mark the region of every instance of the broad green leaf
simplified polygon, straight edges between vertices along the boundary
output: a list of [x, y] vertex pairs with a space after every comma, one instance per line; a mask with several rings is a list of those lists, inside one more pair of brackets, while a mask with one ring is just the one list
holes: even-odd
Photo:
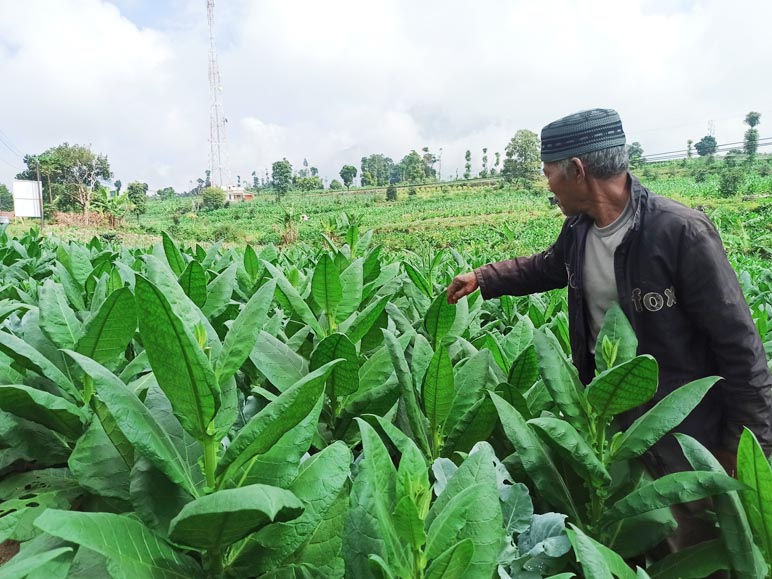
[[[685, 548], [664, 558], [652, 564], [647, 570], [650, 576], [656, 579], [684, 579], [708, 577], [717, 571], [726, 570], [732, 570], [726, 550], [720, 539], [715, 539]], [[756, 576], [759, 579], [763, 576]]]
[[37, 424], [0, 411], [0, 438], [4, 447], [0, 453], [0, 473], [5, 473], [17, 462], [35, 463], [36, 468], [44, 468], [50, 466], [64, 464], [72, 450], [61, 437], [49, 429]]
[[520, 392], [523, 392], [532, 386], [539, 378], [539, 365], [536, 350], [533, 345], [527, 345], [520, 353], [513, 362], [509, 372], [507, 382]]
[[597, 337], [595, 352], [595, 361], [598, 372], [605, 372], [608, 368], [602, 353], [602, 345], [605, 337], [612, 343], [616, 348], [616, 355], [615, 366], [627, 362], [636, 357], [638, 341], [628, 319], [619, 305], [615, 301], [607, 311]]
[[430, 560], [437, 558], [455, 543], [461, 530], [466, 524], [468, 519], [473, 518], [473, 510], [477, 508], [485, 495], [486, 484], [480, 483], [466, 488], [456, 494], [452, 498], [437, 515], [429, 527], [425, 552], [426, 557]]
[[34, 372], [49, 379], [74, 401], [82, 401], [82, 396], [66, 375], [42, 353], [24, 340], [5, 332], [0, 331], [0, 351], [12, 359], [17, 364], [23, 368]]
[[429, 283], [422, 273], [417, 270], [414, 266], [404, 260], [402, 264], [408, 276], [415, 285], [424, 295], [430, 299], [432, 298], [434, 293]]
[[745, 428], [738, 447], [737, 466], [737, 475], [739, 480], [747, 486], [740, 494], [756, 542], [761, 549], [768, 564], [772, 564], [772, 467], [766, 457], [755, 436], [749, 429]]
[[0, 579], [24, 579], [48, 563], [62, 556], [73, 552], [72, 547], [60, 547], [43, 553], [39, 553], [32, 557], [23, 559], [15, 557], [1, 566], [0, 567]]
[[740, 482], [724, 474], [704, 471], [690, 471], [666, 475], [648, 484], [637, 489], [615, 503], [604, 515], [604, 522], [610, 523], [675, 504], [702, 499], [713, 495], [743, 489], [744, 485]]
[[[754, 552], [754, 544], [752, 534], [747, 517], [737, 492], [730, 492], [713, 498], [714, 507], [729, 561], [738, 579], [754, 579], [766, 575], [766, 570], [759, 568]], [[693, 470], [701, 470], [726, 474], [724, 469], [712, 453], [697, 441], [689, 436], [679, 433], [674, 434]]]
[[225, 339], [222, 350], [217, 359], [216, 372], [217, 378], [220, 385], [238, 371], [253, 349], [260, 329], [264, 326], [270, 306], [272, 302], [276, 285], [274, 281], [269, 281], [258, 290], [250, 299], [234, 321]]
[[402, 349], [398, 341], [390, 331], [384, 330], [384, 337], [393, 363], [400, 388], [401, 395], [406, 411], [409, 424], [415, 438], [414, 441], [426, 456], [432, 456], [428, 445], [426, 417], [421, 412], [419, 408], [411, 374]]
[[464, 579], [467, 570], [474, 554], [474, 544], [471, 539], [465, 539], [450, 547], [431, 562], [426, 572], [426, 579]]
[[600, 483], [607, 485], [611, 483], [611, 477], [602, 463], [595, 454], [593, 450], [580, 434], [567, 422], [558, 418], [546, 417], [542, 417], [529, 420], [528, 424], [536, 427], [544, 433], [549, 441], [587, 482]]
[[57, 257], [65, 266], [76, 282], [82, 287], [89, 275], [94, 270], [90, 258], [90, 253], [86, 247], [79, 243], [75, 242], [71, 242], [67, 245], [60, 245], [57, 249]]
[[177, 543], [200, 549], [221, 549], [273, 522], [287, 521], [297, 518], [303, 511], [303, 504], [294, 494], [287, 490], [264, 485], [251, 485], [239, 488], [217, 491], [188, 503], [171, 523], [170, 530], [170, 538]]
[[[586, 535], [575, 525], [571, 525], [571, 529], [567, 529], [566, 532], [573, 546], [577, 561], [580, 563], [586, 579], [613, 579], [611, 568], [607, 559], [604, 555], [598, 548], [599, 544]], [[622, 565], [626, 567], [628, 572], [623, 575], [623, 579], [633, 579], [635, 576], [632, 570], [628, 567], [622, 561]]]
[[257, 281], [258, 276], [260, 272], [260, 263], [255, 251], [251, 245], [246, 245], [244, 252], [244, 257], [243, 262], [245, 270], [253, 282]]
[[572, 520], [582, 520], [564, 480], [541, 442], [517, 410], [500, 397], [494, 393], [489, 393], [498, 411], [501, 422], [507, 437], [516, 449], [526, 471], [549, 504], [568, 514]]
[[566, 358], [555, 336], [543, 328], [539, 328], [534, 334], [534, 345], [537, 352], [539, 368], [542, 379], [556, 405], [558, 406], [568, 422], [580, 432], [588, 432], [587, 405], [584, 398], [584, 387], [579, 378], [576, 368]]
[[277, 399], [270, 403], [257, 414], [242, 428], [226, 450], [218, 465], [218, 474], [225, 473], [224, 479], [230, 479], [230, 473], [237, 471], [254, 457], [266, 452], [287, 432], [307, 416], [316, 405], [323, 392], [325, 381], [333, 369], [339, 362], [333, 361], [310, 373], [301, 380], [281, 394]]
[[116, 450], [130, 469], [134, 463], [134, 450], [132, 444], [128, 441], [119, 428], [114, 418], [105, 404], [97, 397], [92, 397], [91, 404], [95, 415], [102, 426], [103, 430], [114, 446]]
[[105, 432], [99, 420], [94, 419], [84, 434], [79, 439], [68, 461], [68, 465], [72, 473], [77, 479], [81, 487], [98, 496], [129, 501], [129, 482], [130, 468]]
[[75, 349], [80, 353], [93, 359], [101, 364], [106, 365], [114, 361], [124, 353], [137, 328], [137, 317], [135, 301], [133, 296], [128, 288], [121, 288], [110, 294], [95, 315], [89, 320], [84, 334], [79, 340]]
[[527, 530], [530, 525], [534, 511], [533, 505], [528, 488], [524, 483], [516, 483], [511, 485], [506, 485], [499, 490], [505, 529], [508, 535], [514, 535], [519, 534]]
[[362, 302], [363, 282], [363, 261], [361, 258], [353, 261], [340, 275], [340, 280], [342, 292], [341, 299], [336, 311], [336, 320], [340, 322], [346, 319], [358, 310]]
[[477, 442], [488, 439], [494, 430], [498, 422], [498, 416], [496, 407], [487, 395], [482, 397], [455, 423], [451, 429], [445, 429], [448, 433], [441, 452], [445, 456], [450, 456], [454, 452], [469, 452]]
[[435, 352], [428, 340], [422, 334], [416, 334], [413, 339], [413, 343], [410, 358], [409, 368], [413, 377], [413, 382], [418, 392], [423, 383], [430, 363]]
[[279, 288], [290, 304], [292, 308], [304, 323], [311, 327], [316, 336], [321, 337], [325, 335], [324, 331], [308, 305], [303, 299], [296, 289], [276, 266], [262, 259], [263, 264], [276, 281]]
[[39, 291], [40, 324], [43, 331], [59, 349], [72, 349], [83, 335], [83, 328], [75, 313], [69, 305], [62, 286], [49, 279], [44, 282]]
[[425, 410], [430, 423], [431, 431], [442, 430], [450, 411], [455, 389], [452, 362], [445, 347], [440, 346], [436, 351], [430, 363], [423, 382], [422, 394]]
[[452, 404], [448, 419], [448, 425], [452, 428], [485, 393], [485, 389], [491, 386], [495, 386], [495, 383], [491, 383], [491, 367], [495, 363], [489, 350], [481, 350], [476, 354], [468, 359], [455, 375], [454, 381], [455, 385], [455, 396], [452, 396]]
[[237, 263], [233, 263], [208, 284], [207, 289], [207, 298], [205, 303], [201, 310], [207, 318], [213, 319], [222, 314], [230, 301], [232, 295], [236, 284]]
[[310, 362], [310, 369], [314, 370], [333, 360], [342, 359], [343, 361], [334, 368], [327, 380], [326, 389], [331, 399], [352, 394], [359, 388], [358, 358], [355, 346], [344, 334], [334, 333], [323, 339], [317, 346], [312, 355]]
[[56, 263], [52, 268], [55, 273], [55, 277], [61, 286], [68, 301], [77, 311], [83, 311], [86, 309], [83, 299], [83, 286], [79, 284], [62, 264]]
[[36, 520], [36, 525], [44, 532], [95, 551], [108, 558], [108, 567], [113, 579], [192, 579], [203, 576], [201, 569], [192, 559], [180, 553], [160, 537], [130, 517], [106, 513], [89, 513], [48, 510]]
[[330, 257], [326, 252], [320, 258], [314, 270], [311, 287], [314, 300], [328, 315], [332, 319], [337, 319], [336, 310], [342, 299], [342, 286], [338, 269]]
[[185, 260], [180, 250], [168, 234], [167, 232], [163, 231], [161, 233], [164, 253], [168, 264], [176, 276], [180, 276], [185, 269], [186, 265]]
[[281, 392], [286, 390], [308, 373], [307, 364], [305, 359], [293, 351], [283, 342], [264, 331], [260, 331], [256, 342], [249, 355], [250, 359], [261, 373]]
[[508, 360], [515, 360], [528, 346], [532, 344], [534, 331], [533, 323], [526, 317], [521, 317], [520, 319], [505, 337], [502, 341], [501, 346], [502, 350], [505, 354]]
[[86, 423], [86, 417], [81, 409], [63, 398], [44, 391], [22, 385], [0, 385], [0, 409], [20, 417], [42, 425], [55, 431], [70, 439], [76, 439], [83, 433]]
[[373, 302], [360, 312], [356, 313], [356, 315], [340, 325], [339, 330], [347, 335], [353, 343], [359, 342], [370, 330], [380, 317], [390, 299], [390, 296], [385, 296]]
[[658, 383], [658, 366], [656, 360], [648, 355], [641, 355], [608, 370], [595, 377], [587, 389], [586, 394], [587, 399], [601, 417], [611, 417], [646, 403], [653, 397], [656, 392]]
[[221, 403], [221, 394], [218, 382], [206, 356], [189, 330], [175, 313], [161, 291], [142, 276], [137, 276], [135, 289], [139, 315], [139, 327], [151, 366], [160, 386], [171, 402], [176, 415], [185, 429], [197, 439], [202, 440], [207, 437], [210, 425]]
[[426, 313], [424, 323], [424, 327], [431, 341], [433, 347], [436, 349], [442, 340], [448, 333], [453, 325], [456, 315], [456, 310], [454, 305], [448, 304], [446, 294], [440, 293], [434, 300]]
[[207, 278], [205, 270], [198, 261], [192, 260], [185, 268], [178, 278], [178, 282], [187, 296], [197, 307], [202, 308], [206, 302], [207, 298]]
[[424, 524], [418, 512], [418, 509], [410, 496], [403, 496], [399, 501], [392, 515], [396, 532], [400, 538], [413, 548], [418, 549], [424, 545], [426, 541], [426, 534], [424, 530]]
[[634, 421], [631, 426], [612, 441], [610, 461], [615, 462], [631, 459], [640, 456], [663, 436], [684, 420], [700, 402], [708, 391], [719, 379], [718, 377], [706, 377], [679, 387], [661, 400], [645, 414]]
[[74, 352], [67, 352], [78, 364], [86, 374], [93, 378], [97, 394], [107, 407], [114, 419], [118, 427], [137, 452], [149, 460], [173, 482], [182, 486], [189, 494], [196, 496], [197, 492], [185, 463], [166, 433], [159, 425], [139, 399], [114, 375], [102, 366], [92, 360]]

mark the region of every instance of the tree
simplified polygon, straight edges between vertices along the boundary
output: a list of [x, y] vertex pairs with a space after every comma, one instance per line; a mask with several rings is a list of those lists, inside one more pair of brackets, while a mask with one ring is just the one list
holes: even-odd
[[330, 183], [329, 185], [329, 189], [333, 191], [343, 190], [343, 184], [339, 181], [337, 179], [333, 179]]
[[28, 168], [17, 175], [17, 179], [37, 179], [37, 169], [40, 168], [41, 178], [45, 178], [49, 185], [49, 202], [53, 193], [66, 197], [67, 201], [81, 208], [87, 225], [93, 193], [102, 180], [110, 179], [112, 175], [108, 159], [105, 155], [95, 154], [87, 147], [65, 143], [56, 147], [49, 149], [40, 155], [25, 155], [24, 161]]
[[425, 176], [425, 168], [423, 158], [413, 149], [409, 154], [405, 155], [398, 165], [400, 177], [399, 181], [411, 183], [417, 183], [423, 180]]
[[324, 185], [320, 177], [316, 176], [303, 177], [299, 176], [295, 178], [294, 184], [296, 188], [302, 191], [306, 192], [316, 190], [320, 190], [324, 189]]
[[360, 162], [361, 172], [361, 182], [362, 186], [383, 186], [388, 184], [391, 178], [395, 166], [392, 159], [382, 154], [373, 154], [367, 157], [362, 157]]
[[115, 228], [118, 222], [123, 219], [126, 214], [131, 208], [131, 201], [126, 193], [122, 194], [112, 193], [105, 187], [98, 184], [94, 191], [92, 202], [94, 208], [102, 213], [107, 215], [109, 226]]
[[165, 188], [157, 190], [156, 193], [157, 196], [162, 199], [171, 199], [176, 197], [176, 192], [173, 187], [165, 187]]
[[134, 181], [127, 186], [127, 192], [128, 198], [131, 203], [132, 207], [131, 211], [137, 216], [138, 224], [140, 220], [140, 215], [146, 213], [146, 208], [148, 185], [144, 183]]
[[210, 187], [203, 188], [202, 195], [203, 207], [209, 210], [218, 209], [224, 207], [226, 198], [226, 194], [224, 190], [218, 187]]
[[505, 180], [516, 183], [524, 187], [530, 186], [539, 176], [541, 169], [539, 138], [537, 134], [527, 129], [522, 129], [517, 131], [505, 148], [505, 157], [501, 173]]
[[436, 177], [436, 171], [433, 167], [437, 161], [437, 157], [433, 154], [429, 152], [429, 148], [425, 146], [422, 150], [423, 154], [422, 156], [423, 168], [423, 178], [426, 180], [434, 180]]
[[340, 171], [339, 175], [340, 175], [347, 189], [349, 189], [353, 182], [353, 181], [357, 174], [357, 168], [351, 165], [344, 165]]
[[119, 179], [114, 182], [114, 185], [116, 189], [115, 192], [116, 196], [120, 195], [122, 184], [121, 180]]
[[386, 190], [386, 200], [389, 201], [396, 201], [397, 199], [397, 189], [395, 183], [390, 183]]
[[483, 152], [482, 159], [482, 169], [478, 175], [482, 178], [487, 178], [489, 175], [487, 164], [488, 164], [487, 148], [483, 148], [482, 151]]
[[277, 200], [286, 194], [290, 189], [292, 181], [292, 164], [284, 157], [281, 161], [277, 161], [272, 164], [272, 179], [273, 185], [277, 198]]
[[758, 147], [758, 132], [755, 128], [760, 122], [761, 113], [751, 111], [746, 115], [745, 122], [750, 128], [745, 132], [744, 139], [744, 151], [748, 158], [748, 163], [752, 164], [755, 159]]
[[468, 150], [465, 153], [465, 166], [464, 179], [470, 179], [471, 177], [471, 152], [472, 151]]
[[252, 171], [251, 175], [252, 177], [252, 186], [254, 191], [258, 190], [260, 185], [258, 177], [256, 171]]
[[0, 211], [9, 212], [14, 211], [13, 197], [11, 192], [8, 189], [6, 185], [0, 183]]
[[317, 177], [319, 173], [318, 168], [312, 166], [310, 169], [310, 173], [312, 177]]
[[204, 186], [206, 187], [210, 187], [212, 186], [211, 177], [211, 170], [207, 169], [205, 172], [205, 177]]
[[494, 165], [491, 171], [491, 176], [494, 176], [498, 174], [498, 170], [500, 165], [500, 152], [496, 152], [494, 153], [495, 159]]
[[644, 149], [639, 142], [634, 142], [627, 146], [627, 150], [629, 159], [630, 167], [636, 169], [646, 162], [643, 156]]
[[691, 159], [693, 155], [693, 140], [688, 138], [687, 143], [687, 156], [690, 160]]
[[717, 143], [716, 138], [710, 135], [706, 135], [699, 141], [695, 144], [695, 148], [699, 156], [714, 155], [717, 149]]

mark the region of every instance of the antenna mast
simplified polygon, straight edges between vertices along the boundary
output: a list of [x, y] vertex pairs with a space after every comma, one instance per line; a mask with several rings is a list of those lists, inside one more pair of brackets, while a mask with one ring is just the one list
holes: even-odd
[[217, 58], [214, 28], [214, 8], [215, 0], [207, 0], [207, 11], [209, 30], [209, 64], [208, 68], [210, 89], [210, 150], [209, 165], [212, 185], [224, 188], [229, 184], [229, 177], [227, 158], [227, 143], [225, 127], [226, 119], [223, 112], [222, 99], [222, 87], [220, 73]]

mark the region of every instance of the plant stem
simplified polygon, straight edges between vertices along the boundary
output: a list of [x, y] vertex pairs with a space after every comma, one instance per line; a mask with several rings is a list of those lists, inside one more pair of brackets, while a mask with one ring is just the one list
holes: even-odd
[[207, 436], [204, 441], [204, 466], [207, 486], [210, 493], [215, 489], [216, 481], [217, 451], [218, 441], [213, 437]]

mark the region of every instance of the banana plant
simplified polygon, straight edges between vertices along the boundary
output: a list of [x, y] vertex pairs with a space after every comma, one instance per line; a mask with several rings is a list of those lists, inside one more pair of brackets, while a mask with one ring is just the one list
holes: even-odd
[[652, 357], [645, 355], [636, 356], [637, 342], [622, 310], [615, 306], [608, 312], [600, 332], [596, 354], [598, 374], [586, 388], [580, 382], [576, 370], [567, 358], [554, 335], [542, 328], [535, 332], [534, 341], [541, 377], [559, 414], [529, 417], [496, 393], [491, 394], [505, 432], [516, 451], [522, 467], [536, 489], [536, 495], [543, 503], [566, 513], [573, 524], [591, 537], [626, 556], [633, 556], [663, 539], [673, 528], [666, 509], [671, 505], [737, 490], [743, 486], [725, 474], [716, 472], [686, 472], [667, 475], [653, 482], [641, 482], [640, 475], [633, 478], [627, 461], [639, 457], [688, 415], [719, 378], [709, 377], [684, 385], [663, 398], [623, 431], [613, 433], [612, 422], [615, 416], [648, 402], [655, 395], [657, 386], [657, 365]]

